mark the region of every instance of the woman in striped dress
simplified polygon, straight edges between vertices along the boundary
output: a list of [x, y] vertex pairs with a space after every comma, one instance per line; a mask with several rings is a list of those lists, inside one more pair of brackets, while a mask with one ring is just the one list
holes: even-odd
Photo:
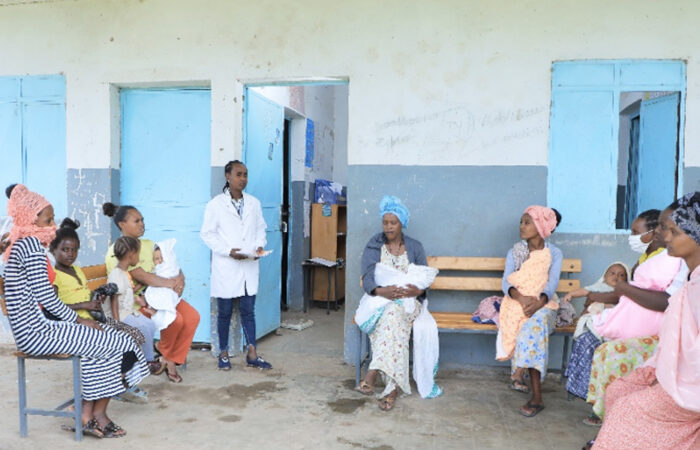
[[[137, 345], [124, 333], [107, 327], [101, 328], [97, 322], [81, 318], [58, 299], [49, 281], [49, 264], [44, 247], [54, 238], [56, 229], [53, 219], [53, 208], [43, 196], [29, 191], [24, 185], [19, 185], [13, 190], [8, 206], [8, 213], [13, 217], [14, 225], [10, 233], [10, 245], [3, 256], [7, 262], [5, 270], [5, 297], [9, 320], [18, 350], [33, 355], [41, 355], [61, 353], [81, 355], [81, 370], [83, 405], [83, 424], [85, 433], [98, 437], [121, 437], [127, 432], [114, 423], [105, 412], [110, 399], [138, 383], [150, 373], [143, 354]], [[55, 321], [47, 319], [42, 312], [42, 307], [61, 320]]]

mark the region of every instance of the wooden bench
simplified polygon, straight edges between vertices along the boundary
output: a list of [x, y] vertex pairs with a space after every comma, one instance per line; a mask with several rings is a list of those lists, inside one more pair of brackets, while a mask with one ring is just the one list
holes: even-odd
[[[448, 291], [496, 293], [501, 296], [502, 276], [505, 266], [505, 258], [491, 257], [466, 257], [432, 256], [427, 258], [429, 266], [437, 268], [441, 271], [429, 289], [433, 291]], [[460, 312], [430, 312], [436, 321], [439, 332], [452, 333], [479, 334], [497, 334], [497, 326], [490, 324], [479, 324], [472, 320], [472, 313]], [[580, 280], [570, 278], [572, 274], [581, 272], [582, 265], [580, 259], [563, 259], [562, 264], [562, 275], [556, 292], [567, 293], [579, 288]], [[360, 332], [360, 339], [356, 367], [356, 384], [359, 384], [362, 365], [369, 359], [370, 349], [364, 333]], [[575, 324], [565, 327], [556, 327], [553, 334], [564, 336], [564, 343], [561, 370], [563, 374], [566, 365], [569, 341], [575, 330]], [[496, 272], [499, 274], [483, 275], [490, 272]]]
[[[17, 358], [18, 370], [19, 409], [20, 419], [20, 435], [25, 438], [28, 433], [27, 415], [34, 415], [66, 417], [72, 418], [75, 423], [75, 439], [78, 441], [82, 440], [82, 391], [80, 375], [80, 356], [68, 354], [32, 355], [16, 350], [13, 354]], [[73, 370], [73, 386], [74, 396], [52, 410], [31, 408], [27, 407], [26, 375], [25, 361], [29, 359], [34, 360], [67, 360], [72, 362]], [[107, 282], [106, 266], [102, 265], [89, 266], [82, 268], [88, 280], [88, 287], [92, 290]], [[3, 315], [7, 316], [7, 310], [4, 295], [4, 279], [0, 277], [0, 305]], [[74, 411], [64, 411], [69, 405], [75, 405]]]

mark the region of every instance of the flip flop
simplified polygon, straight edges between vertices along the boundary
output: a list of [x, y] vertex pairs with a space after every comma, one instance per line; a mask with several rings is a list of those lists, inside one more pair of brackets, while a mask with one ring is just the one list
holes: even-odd
[[359, 385], [354, 388], [354, 390], [364, 395], [372, 395], [374, 392], [374, 388], [368, 383], [364, 381], [362, 381]]
[[393, 409], [394, 406], [396, 401], [396, 398], [391, 398], [388, 396], [385, 397], [379, 400], [378, 405], [379, 409], [383, 411], [387, 412]]
[[181, 376], [176, 372], [174, 373], [170, 373], [166, 366], [165, 370], [165, 374], [166, 374], [169, 381], [175, 383], [181, 383], [183, 380]]
[[544, 405], [534, 405], [529, 402], [527, 402], [525, 406], [526, 408], [532, 410], [528, 413], [523, 411], [522, 406], [519, 412], [520, 414], [526, 417], [533, 417], [535, 416], [544, 409]]
[[602, 420], [597, 416], [593, 414], [590, 415], [590, 416], [582, 420], [583, 424], [590, 426], [601, 427], [602, 425]]
[[512, 380], [509, 387], [513, 390], [523, 393], [528, 394], [530, 393], [530, 388], [523, 382], [519, 380]]
[[[91, 436], [100, 439], [105, 436], [99, 428], [95, 419], [92, 419], [82, 426], [82, 431], [83, 435]], [[73, 433], [75, 432], [75, 426], [69, 425], [61, 425], [61, 430], [66, 431]]]

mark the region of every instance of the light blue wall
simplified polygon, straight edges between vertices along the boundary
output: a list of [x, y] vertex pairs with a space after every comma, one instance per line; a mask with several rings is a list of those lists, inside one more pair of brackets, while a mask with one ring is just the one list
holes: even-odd
[[[349, 222], [345, 330], [345, 360], [353, 363], [357, 341], [357, 328], [350, 322], [362, 293], [358, 283], [351, 280], [359, 280], [361, 253], [369, 237], [381, 230], [378, 207], [382, 194], [392, 194], [401, 197], [411, 211], [411, 218], [406, 233], [422, 242], [428, 255], [445, 256], [503, 256], [518, 238], [518, 223], [523, 210], [532, 203], [545, 204], [547, 171], [545, 166], [469, 166], [453, 167], [431, 166], [412, 167], [407, 166], [351, 165], [348, 169]], [[632, 262], [636, 258], [628, 249], [626, 235], [612, 234], [567, 234], [555, 233], [551, 240], [562, 249], [565, 257], [583, 259], [583, 271], [580, 276], [583, 285], [593, 283], [608, 263], [617, 260]], [[494, 336], [453, 335], [441, 334], [441, 367], [475, 364], [498, 365], [494, 359], [495, 341]], [[436, 311], [456, 311], [473, 312], [481, 299], [490, 294], [486, 293], [472, 295], [456, 292], [430, 292], [430, 309]], [[551, 365], [559, 368], [561, 356], [561, 338], [553, 337]], [[567, 205], [554, 205], [565, 217], [567, 213]]]

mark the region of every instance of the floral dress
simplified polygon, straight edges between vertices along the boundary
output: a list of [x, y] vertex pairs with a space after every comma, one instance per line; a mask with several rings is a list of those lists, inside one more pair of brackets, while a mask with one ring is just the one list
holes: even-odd
[[[388, 396], [397, 386], [405, 394], [411, 394], [409, 375], [409, 340], [413, 322], [421, 310], [421, 304], [413, 299], [409, 299], [417, 304], [411, 314], [406, 313], [403, 304], [407, 299], [393, 301], [386, 306], [384, 312], [375, 327], [373, 332], [369, 334], [373, 356], [368, 370], [379, 370], [386, 387], [380, 397]], [[384, 264], [403, 272], [407, 272], [409, 264], [408, 256], [406, 252], [398, 256], [392, 255], [384, 245], [381, 249], [381, 255], [380, 264]]]
[[586, 401], [593, 404], [593, 411], [598, 417], [603, 418], [605, 413], [605, 407], [604, 394], [610, 384], [618, 378], [625, 376], [631, 373], [653, 355], [659, 341], [659, 336], [642, 337], [610, 341], [599, 346], [594, 353], [587, 396]]

